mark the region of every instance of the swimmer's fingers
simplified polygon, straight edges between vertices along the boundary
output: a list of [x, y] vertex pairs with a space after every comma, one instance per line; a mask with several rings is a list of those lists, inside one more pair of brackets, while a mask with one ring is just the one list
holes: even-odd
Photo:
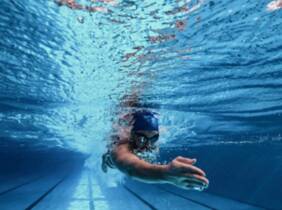
[[203, 189], [207, 188], [208, 185], [205, 185], [205, 184], [193, 181], [187, 181], [185, 182], [184, 182], [182, 186], [183, 186], [194, 189], [196, 188], [199, 189]]
[[195, 159], [186, 158], [181, 156], [178, 156], [176, 159], [181, 162], [183, 163], [190, 164], [195, 164], [197, 160]]
[[197, 174], [202, 176], [206, 176], [205, 172], [199, 168], [190, 164], [185, 164], [181, 162], [179, 162], [179, 165], [181, 169], [182, 173], [186, 173]]
[[198, 185], [198, 184], [197, 184], [190, 183], [186, 184], [180, 187], [187, 190], [195, 190], [202, 191], [208, 187]]
[[186, 182], [190, 182], [189, 181], [198, 183], [204, 185], [208, 185], [209, 183], [209, 181], [206, 177], [197, 175], [186, 174], [184, 178], [182, 179]]
[[173, 183], [177, 186], [184, 189], [190, 189], [197, 190], [201, 191], [207, 188], [208, 186], [207, 184], [200, 181], [196, 180], [192, 178], [190, 179], [184, 179], [177, 181], [179, 182]]

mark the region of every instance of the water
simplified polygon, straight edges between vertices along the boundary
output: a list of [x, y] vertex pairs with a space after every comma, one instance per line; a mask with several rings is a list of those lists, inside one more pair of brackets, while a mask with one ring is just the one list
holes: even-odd
[[[0, 136], [0, 145], [2, 154], [11, 154], [15, 151], [29, 151], [49, 154], [49, 151], [70, 151], [97, 159], [104, 152], [112, 122], [125, 99], [137, 94], [140, 99], [140, 106], [147, 107], [159, 113], [160, 121], [162, 125], [160, 143], [163, 160], [170, 159], [177, 153], [202, 156], [199, 152], [208, 148], [218, 148], [218, 154], [224, 154], [232, 148], [238, 148], [234, 153], [234, 160], [229, 161], [236, 165], [235, 157], [247, 151], [244, 161], [252, 160], [255, 166], [254, 173], [264, 161], [269, 160], [272, 166], [270, 170], [273, 176], [278, 178], [281, 169], [282, 91], [282, 27], [282, 10], [270, 12], [265, 9], [269, 1], [251, 2], [246, 0], [234, 1], [158, 1], [118, 1], [116, 5], [98, 3], [103, 7], [108, 8], [108, 12], [91, 13], [57, 6], [53, 1], [2, 0], [0, 11]], [[270, 198], [260, 205], [278, 209], [282, 207], [276, 198]], [[274, 183], [282, 182], [277, 178], [272, 182], [264, 182], [270, 190], [275, 188]], [[214, 191], [228, 197], [228, 190], [224, 193], [214, 185]], [[265, 160], [257, 161], [256, 156], [262, 157], [264, 148], [266, 152]], [[208, 160], [201, 163], [209, 171]], [[256, 188], [251, 188], [254, 196], [256, 191], [263, 191]], [[252, 203], [257, 205], [259, 199], [253, 199]], [[233, 171], [237, 167], [233, 166], [229, 169]], [[248, 202], [252, 199], [240, 198]], [[81, 2], [89, 5], [88, 1]]]

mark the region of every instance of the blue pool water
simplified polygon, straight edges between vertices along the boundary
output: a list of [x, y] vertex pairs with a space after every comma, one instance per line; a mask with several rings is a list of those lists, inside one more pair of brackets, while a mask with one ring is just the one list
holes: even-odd
[[[177, 155], [196, 157], [200, 167], [206, 170], [210, 181], [208, 193], [237, 201], [264, 209], [282, 209], [281, 193], [282, 151], [282, 10], [270, 12], [266, 10], [267, 0], [257, 2], [245, 0], [235, 1], [155, 1], [151, 0], [139, 1], [117, 1], [116, 5], [101, 3], [97, 5], [107, 8], [109, 12], [100, 12], [92, 13], [70, 9], [65, 6], [60, 7], [51, 0], [1, 0], [0, 17], [0, 132], [1, 180], [7, 180], [6, 175], [14, 174], [15, 180], [24, 173], [30, 175], [36, 172], [45, 174], [51, 167], [57, 169], [69, 162], [74, 163], [76, 171], [80, 170], [85, 160], [88, 168], [100, 178], [92, 179], [100, 183], [108, 182], [109, 177], [102, 175], [99, 166], [100, 156], [104, 152], [111, 129], [112, 123], [126, 98], [136, 95], [141, 99], [138, 106], [150, 108], [159, 114], [161, 126], [160, 147], [160, 161], [168, 161]], [[16, 197], [2, 199], [0, 190], [0, 208], [10, 210], [5, 204], [16, 202]], [[72, 209], [106, 209], [106, 207], [94, 208], [95, 204], [90, 202], [88, 207], [76, 207]], [[12, 210], [27, 208], [20, 205]], [[68, 209], [70, 205], [66, 202], [63, 208]], [[113, 172], [119, 181], [121, 175]], [[109, 209], [114, 208], [111, 203], [107, 203]], [[90, 1], [79, 1], [89, 5]], [[1, 191], [6, 190], [7, 186], [2, 186]], [[112, 191], [105, 191], [107, 195], [111, 195]]]

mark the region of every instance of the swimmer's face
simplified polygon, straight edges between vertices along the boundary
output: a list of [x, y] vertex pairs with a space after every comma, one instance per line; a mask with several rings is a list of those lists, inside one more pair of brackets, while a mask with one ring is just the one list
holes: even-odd
[[138, 130], [136, 131], [132, 131], [132, 139], [134, 142], [137, 148], [142, 149], [148, 149], [153, 148], [155, 144], [159, 137], [159, 132], [157, 131], [152, 131]]

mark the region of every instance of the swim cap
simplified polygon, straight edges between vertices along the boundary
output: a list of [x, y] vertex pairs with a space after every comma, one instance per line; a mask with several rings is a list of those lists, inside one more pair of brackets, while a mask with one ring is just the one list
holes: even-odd
[[133, 128], [132, 130], [135, 131], [139, 130], [150, 131], [158, 131], [159, 129], [158, 120], [154, 115], [152, 112], [144, 110], [140, 111], [138, 111], [134, 113], [133, 114], [134, 119]]

